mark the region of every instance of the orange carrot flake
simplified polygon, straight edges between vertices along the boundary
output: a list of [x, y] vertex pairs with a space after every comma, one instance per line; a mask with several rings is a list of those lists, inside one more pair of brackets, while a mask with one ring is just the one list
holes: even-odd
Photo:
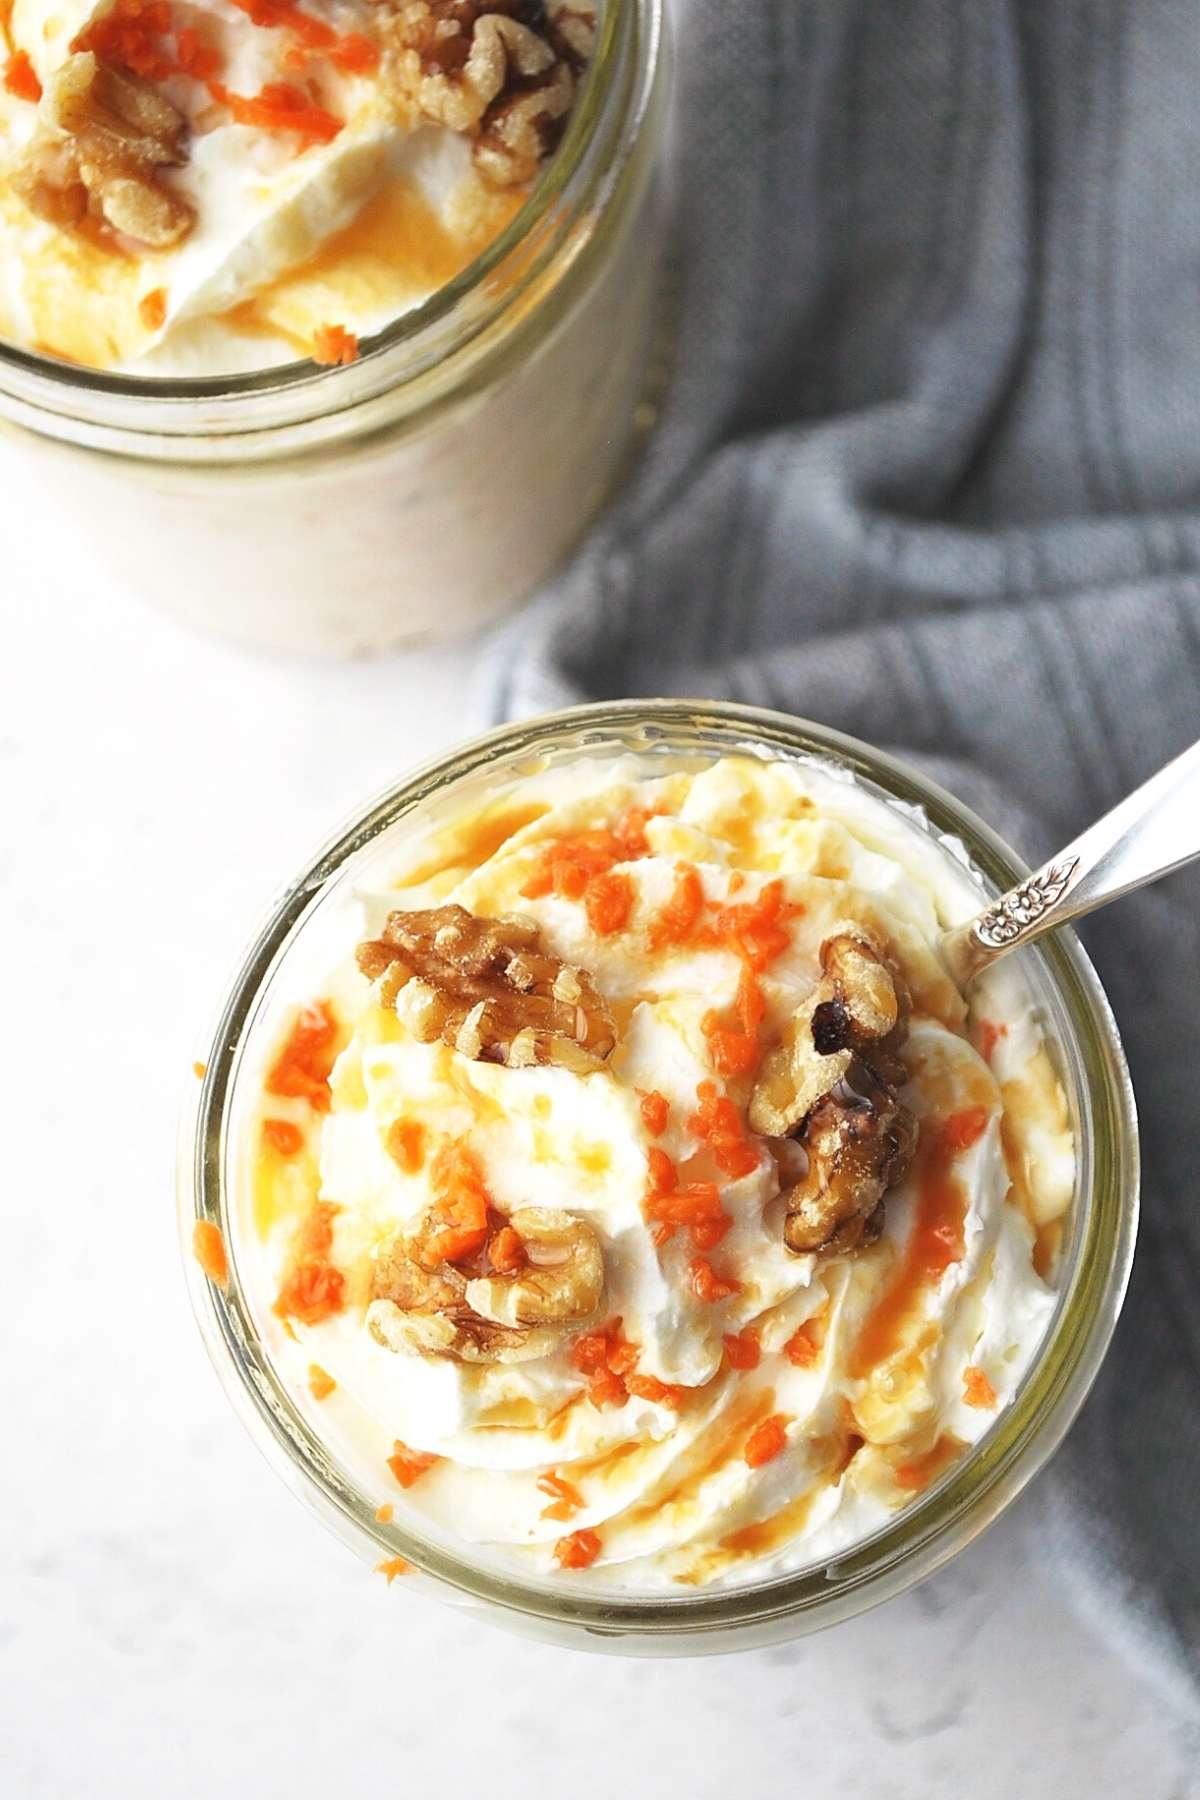
[[564, 1570], [579, 1570], [587, 1568], [595, 1561], [601, 1550], [601, 1540], [595, 1531], [584, 1528], [558, 1540], [554, 1546], [554, 1556]]
[[385, 1146], [389, 1154], [404, 1173], [415, 1174], [422, 1168], [425, 1160], [427, 1135], [425, 1126], [418, 1120], [402, 1116], [394, 1121], [388, 1130], [385, 1139]]
[[980, 1021], [978, 1028], [979, 1050], [984, 1059], [990, 1063], [992, 1059], [999, 1040], [1007, 1035], [1007, 1026], [987, 1019]]
[[394, 1507], [391, 1502], [382, 1504], [376, 1509], [375, 1516], [376, 1521], [385, 1524], [392, 1522], [394, 1515]]
[[226, 1250], [223, 1237], [219, 1227], [210, 1220], [198, 1220], [193, 1227], [192, 1246], [193, 1256], [208, 1279], [221, 1288], [225, 1288], [228, 1280], [228, 1266]]
[[292, 131], [301, 139], [303, 148], [313, 142], [328, 143], [343, 130], [344, 121], [309, 101], [303, 90], [289, 83], [275, 82], [265, 84], [257, 95], [243, 96], [231, 92], [220, 83], [210, 82], [209, 87], [214, 99], [229, 110], [235, 122], [269, 131]]
[[142, 296], [138, 303], [138, 309], [140, 320], [147, 330], [152, 332], [160, 330], [166, 318], [167, 302], [166, 291], [161, 287], [150, 290]]
[[654, 1404], [661, 1404], [676, 1410], [680, 1407], [687, 1395], [687, 1389], [682, 1385], [665, 1383], [655, 1376], [631, 1372], [625, 1378], [626, 1386], [630, 1394]]
[[322, 1401], [335, 1391], [337, 1383], [320, 1364], [311, 1363], [308, 1372], [308, 1385], [314, 1399]]
[[976, 1365], [970, 1365], [964, 1371], [963, 1383], [965, 1404], [973, 1407], [992, 1410], [998, 1405], [998, 1396], [992, 1383], [984, 1371]]
[[339, 324], [323, 324], [316, 329], [313, 336], [312, 361], [325, 366], [349, 365], [357, 359], [359, 351], [357, 336]]
[[437, 1198], [433, 1211], [440, 1225], [429, 1237], [425, 1250], [430, 1261], [457, 1262], [473, 1255], [483, 1248], [488, 1236], [491, 1199], [478, 1161], [464, 1140], [446, 1140], [434, 1157], [429, 1176]]
[[622, 853], [621, 860], [636, 860], [649, 854], [649, 847], [645, 834], [645, 827], [650, 818], [657, 815], [652, 809], [630, 806], [614, 825], [612, 834]]
[[766, 884], [755, 900], [713, 908], [711, 918], [700, 935], [700, 942], [732, 949], [755, 973], [760, 973], [789, 948], [791, 939], [788, 923], [804, 912], [803, 906], [785, 901], [782, 881], [776, 879]]
[[542, 1511], [541, 1518], [565, 1521], [584, 1506], [584, 1499], [578, 1488], [572, 1483], [551, 1470], [538, 1477], [537, 1486], [541, 1492], [551, 1497], [552, 1503]]
[[765, 1012], [765, 1003], [753, 971], [748, 963], [742, 969], [734, 1004], [736, 1024], [732, 1024], [715, 1011], [706, 1012], [701, 1021], [701, 1028], [707, 1040], [711, 1060], [718, 1073], [727, 1076], [745, 1075], [753, 1071], [759, 1061], [758, 1029]]
[[213, 80], [222, 66], [221, 55], [216, 49], [205, 45], [196, 27], [189, 26], [175, 31], [175, 59], [178, 72], [200, 82], [207, 83]]
[[332, 1221], [339, 1209], [332, 1202], [316, 1201], [292, 1238], [290, 1265], [286, 1272], [274, 1305], [274, 1312], [283, 1319], [294, 1318], [314, 1326], [342, 1309], [344, 1302], [344, 1276], [327, 1260], [332, 1244]]
[[761, 1422], [750, 1435], [743, 1452], [746, 1464], [752, 1469], [760, 1467], [777, 1457], [785, 1448], [787, 1443], [786, 1430], [787, 1421], [784, 1415], [773, 1414]]
[[987, 1127], [990, 1115], [986, 1107], [976, 1106], [961, 1111], [952, 1115], [945, 1120], [941, 1128], [940, 1138], [942, 1147], [947, 1151], [961, 1151], [971, 1148], [983, 1134]]
[[693, 864], [679, 863], [676, 868], [675, 884], [672, 893], [651, 922], [648, 935], [649, 948], [658, 951], [668, 946], [686, 943], [694, 933], [704, 907], [704, 891], [700, 876]]
[[669, 1119], [669, 1103], [661, 1093], [655, 1090], [646, 1091], [638, 1090], [640, 1099], [640, 1108], [642, 1120], [646, 1130], [653, 1136], [658, 1136], [665, 1130]]
[[783, 1345], [783, 1353], [796, 1367], [806, 1368], [814, 1366], [818, 1358], [823, 1338], [823, 1322], [817, 1318], [806, 1320]]
[[6, 90], [15, 97], [36, 104], [42, 96], [42, 85], [25, 50], [19, 48], [8, 59], [4, 69], [3, 84]]
[[680, 1226], [689, 1229], [697, 1250], [711, 1250], [724, 1236], [732, 1222], [723, 1209], [719, 1190], [715, 1183], [699, 1182], [680, 1185], [668, 1191], [657, 1191], [652, 1182], [642, 1206], [646, 1221], [656, 1228], [652, 1235], [658, 1247], [667, 1242]]
[[584, 897], [585, 912], [591, 927], [600, 936], [612, 935], [624, 928], [628, 921], [634, 903], [634, 886], [628, 874], [610, 872], [594, 876], [589, 882]]
[[411, 1566], [403, 1557], [398, 1556], [386, 1559], [376, 1565], [375, 1572], [384, 1574], [389, 1586], [396, 1577], [404, 1575], [410, 1572]]
[[706, 1303], [717, 1304], [739, 1291], [741, 1285], [734, 1280], [719, 1278], [708, 1260], [698, 1255], [688, 1264], [688, 1276], [696, 1297]]
[[169, 0], [116, 0], [107, 11], [94, 19], [72, 42], [71, 50], [92, 52], [102, 61], [125, 69], [146, 80], [161, 81], [174, 72], [173, 62], [161, 40], [171, 33], [173, 26]]
[[303, 1098], [318, 1111], [328, 1111], [330, 1103], [328, 1078], [337, 1054], [336, 1042], [338, 1033], [337, 1018], [328, 1002], [318, 1001], [309, 1004], [299, 1013], [282, 1051], [268, 1074], [265, 1085], [267, 1092], [278, 1096]]
[[413, 1450], [399, 1440], [395, 1440], [393, 1455], [387, 1459], [388, 1466], [397, 1481], [403, 1488], [408, 1489], [430, 1469], [442, 1459], [437, 1455]]
[[636, 1368], [640, 1352], [638, 1346], [625, 1339], [621, 1331], [622, 1320], [618, 1317], [578, 1338], [572, 1350], [572, 1363], [575, 1368], [588, 1376], [588, 1398], [597, 1409], [607, 1405], [624, 1405], [629, 1393], [628, 1379]]
[[751, 1370], [758, 1366], [762, 1354], [757, 1331], [752, 1327], [747, 1327], [739, 1334], [724, 1334], [723, 1341], [726, 1360], [731, 1368], [741, 1371]]
[[689, 1121], [689, 1128], [693, 1135], [709, 1145], [718, 1168], [722, 1173], [734, 1178], [747, 1174], [758, 1166], [758, 1153], [747, 1140], [738, 1110], [732, 1100], [721, 1094], [713, 1082], [701, 1082], [697, 1089], [699, 1108]]
[[513, 1273], [525, 1266], [527, 1259], [523, 1241], [517, 1231], [512, 1226], [503, 1226], [491, 1239], [488, 1246], [488, 1259], [493, 1270], [502, 1274]]
[[263, 1141], [280, 1155], [290, 1157], [299, 1153], [304, 1143], [304, 1135], [298, 1126], [290, 1121], [276, 1118], [263, 1119], [262, 1128]]

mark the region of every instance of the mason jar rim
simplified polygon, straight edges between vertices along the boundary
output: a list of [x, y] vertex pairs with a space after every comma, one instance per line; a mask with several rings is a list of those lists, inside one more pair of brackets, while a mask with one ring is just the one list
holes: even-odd
[[422, 303], [361, 343], [359, 357], [349, 365], [319, 368], [304, 358], [260, 370], [213, 376], [151, 376], [95, 370], [54, 359], [0, 340], [0, 418], [55, 435], [55, 420], [80, 428], [73, 441], [152, 456], [175, 439], [234, 439], [330, 421], [329, 436], [342, 434], [342, 416], [370, 409], [370, 403], [446, 368], [451, 356], [491, 343], [497, 324], [536, 290], [565, 248], [568, 278], [575, 284], [586, 278], [600, 247], [601, 234], [593, 231], [578, 250], [571, 244], [575, 223], [586, 208], [601, 217], [628, 177], [630, 162], [658, 90], [663, 31], [662, 0], [604, 0], [596, 47], [561, 142], [517, 215], [465, 269]]
[[575, 1647], [639, 1654], [715, 1653], [789, 1639], [858, 1614], [902, 1592], [942, 1565], [1000, 1514], [1056, 1450], [1093, 1384], [1119, 1315], [1132, 1262], [1138, 1207], [1138, 1132], [1133, 1093], [1115, 1021], [1093, 967], [1072, 931], [1060, 930], [1024, 950], [1060, 1017], [1046, 1042], [1068, 1061], [1076, 1132], [1076, 1217], [1052, 1319], [1013, 1400], [976, 1444], [924, 1492], [859, 1543], [789, 1573], [725, 1588], [674, 1595], [629, 1595], [496, 1572], [422, 1538], [401, 1521], [377, 1522], [372, 1504], [344, 1478], [273, 1372], [233, 1275], [224, 1293], [204, 1278], [190, 1253], [191, 1233], [200, 1219], [217, 1223], [231, 1243], [225, 1178], [228, 1118], [243, 1042], [273, 975], [324, 892], [381, 833], [469, 774], [557, 753], [746, 754], [837, 765], [878, 794], [919, 810], [932, 835], [962, 844], [985, 891], [999, 894], [1029, 871], [991, 828], [939, 785], [886, 753], [817, 723], [734, 703], [661, 699], [595, 703], [499, 727], [415, 769], [350, 818], [287, 887], [256, 936], [221, 1010], [199, 1091], [185, 1109], [180, 1140], [179, 1210], [189, 1291], [205, 1345], [236, 1410], [271, 1463], [310, 1509], [361, 1555], [401, 1556], [434, 1582], [441, 1597], [480, 1608], [494, 1621]]

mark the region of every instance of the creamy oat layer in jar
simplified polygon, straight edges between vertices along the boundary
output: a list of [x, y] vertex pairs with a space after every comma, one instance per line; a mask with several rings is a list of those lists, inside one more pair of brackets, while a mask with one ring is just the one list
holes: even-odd
[[[974, 884], [962, 862], [894, 806], [833, 769], [733, 754], [660, 774], [646, 758], [580, 759], [503, 783], [483, 804], [397, 845], [322, 927], [328, 973], [279, 1019], [240, 1127], [232, 1250], [263, 1346], [297, 1408], [384, 1519], [526, 1577], [633, 1595], [727, 1588], [782, 1574], [850, 1549], [915, 1501], [989, 1431], [1022, 1385], [1055, 1308], [1059, 1237], [1075, 1190], [1076, 1152], [1066, 1101], [1020, 969], [998, 969], [966, 999], [949, 980], [934, 947], [945, 920], [970, 910]], [[226, 1246], [209, 1220], [198, 1225], [197, 1253], [221, 1277]]]
[[62, 488], [65, 532], [109, 564], [126, 585], [198, 624], [279, 648], [346, 653], [477, 622], [526, 591], [569, 547], [624, 463], [647, 373], [659, 237], [650, 212], [660, 115], [657, 0], [64, 0], [0, 0], [0, 423], [0, 493], [14, 518]]

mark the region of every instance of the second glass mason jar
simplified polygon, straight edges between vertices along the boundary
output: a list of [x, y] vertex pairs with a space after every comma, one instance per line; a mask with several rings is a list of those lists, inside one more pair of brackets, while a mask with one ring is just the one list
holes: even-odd
[[469, 269], [375, 340], [350, 367], [319, 370], [309, 363], [216, 379], [151, 379], [96, 373], [0, 345], [0, 492], [14, 522], [58, 506], [57, 541], [110, 568], [125, 588], [196, 626], [255, 645], [300, 653], [346, 655], [480, 624], [523, 596], [564, 557], [617, 481], [652, 410], [646, 398], [657, 341], [663, 229], [656, 167], [663, 133], [665, 74], [661, 0], [604, 0], [595, 55], [563, 141], [537, 188], [510, 226]]
[[[1132, 1254], [1138, 1197], [1137, 1126], [1130, 1083], [1113, 1019], [1096, 976], [1072, 933], [1059, 930], [1021, 954], [1041, 1027], [1063, 1090], [1076, 1147], [1075, 1184], [1055, 1275], [1057, 1302], [1030, 1365], [1006, 1408], [974, 1447], [888, 1522], [835, 1555], [744, 1586], [649, 1595], [522, 1578], [397, 1516], [385, 1521], [334, 1439], [320, 1433], [277, 1367], [254, 1295], [250, 1257], [239, 1227], [247, 1191], [244, 1122], [288, 1006], [316, 985], [344, 951], [342, 903], [365, 886], [409, 835], [470, 815], [511, 781], [581, 761], [635, 756], [654, 772], [703, 768], [727, 754], [811, 765], [852, 778], [867, 794], [883, 799], [970, 873], [971, 886], [994, 895], [1014, 884], [1022, 867], [990, 829], [944, 791], [879, 751], [818, 726], [751, 707], [660, 700], [605, 703], [505, 727], [411, 774], [353, 820], [290, 884], [245, 960], [207, 1049], [207, 1072], [183, 1124], [179, 1170], [180, 1221], [194, 1308], [215, 1365], [244, 1423], [286, 1481], [347, 1544], [369, 1561], [400, 1556], [420, 1571], [407, 1581], [513, 1629], [578, 1648], [665, 1655], [723, 1651], [792, 1638], [853, 1615], [908, 1588], [969, 1543], [1015, 1496], [1060, 1443], [1096, 1375], [1121, 1306]], [[230, 1249], [225, 1289], [205, 1280], [189, 1249], [197, 1221], [218, 1228]]]

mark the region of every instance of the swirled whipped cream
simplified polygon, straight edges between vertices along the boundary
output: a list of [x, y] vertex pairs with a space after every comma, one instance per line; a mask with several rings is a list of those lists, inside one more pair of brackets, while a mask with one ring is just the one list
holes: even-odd
[[732, 757], [663, 775], [636, 759], [580, 761], [515, 783], [420, 844], [389, 848], [349, 909], [322, 928], [347, 954], [282, 1028], [248, 1122], [237, 1262], [271, 1355], [320, 1435], [389, 1519], [527, 1574], [639, 1592], [756, 1580], [842, 1551], [886, 1522], [982, 1438], [1017, 1389], [1051, 1317], [1057, 1237], [1074, 1188], [1074, 1152], [1066, 1105], [1019, 972], [999, 970], [965, 1001], [934, 950], [940, 930], [979, 905], [967, 867], [899, 807], [820, 766]]
[[16, 0], [0, 6], [0, 339], [88, 366], [158, 375], [207, 375], [254, 369], [306, 356], [324, 363], [353, 360], [360, 337], [380, 330], [457, 276], [513, 218], [565, 125], [593, 42], [592, 6], [557, 0], [101, 0]]

